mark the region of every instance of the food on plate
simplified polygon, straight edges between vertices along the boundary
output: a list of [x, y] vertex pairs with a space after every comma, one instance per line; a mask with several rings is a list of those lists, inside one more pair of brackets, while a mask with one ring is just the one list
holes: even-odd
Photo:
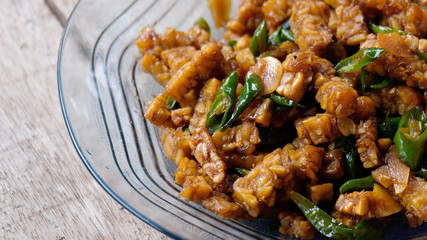
[[[427, 39], [427, 2], [402, 0], [370, 1], [325, 0], [241, 0], [239, 8], [232, 19], [217, 15], [216, 25], [224, 25], [226, 30], [222, 39], [214, 39], [210, 34], [210, 28], [204, 19], [185, 32], [171, 28], [158, 32], [147, 26], [135, 42], [142, 55], [141, 67], [165, 88], [147, 104], [144, 117], [159, 127], [159, 136], [165, 155], [176, 163], [175, 181], [182, 186], [180, 197], [197, 202], [223, 218], [249, 219], [270, 218], [280, 223], [278, 229], [282, 233], [305, 239], [314, 237], [316, 230], [326, 236], [339, 239], [378, 239], [384, 235], [384, 225], [392, 218], [399, 218], [411, 227], [417, 227], [427, 220], [427, 157], [425, 152], [427, 136]], [[209, 1], [212, 9], [224, 9], [228, 1]]]

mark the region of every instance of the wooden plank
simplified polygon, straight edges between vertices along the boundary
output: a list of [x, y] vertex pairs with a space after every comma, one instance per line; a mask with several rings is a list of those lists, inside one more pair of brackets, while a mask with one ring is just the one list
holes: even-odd
[[55, 0], [45, 0], [45, 1], [47, 5], [55, 16], [58, 19], [62, 26], [65, 26], [67, 20], [70, 14], [74, 7], [78, 2], [78, 0], [59, 0], [61, 1]]
[[[21, 0], [12, 1], [0, 0], [0, 30], [2, 34], [0, 41], [0, 87], [1, 91], [0, 98], [0, 239], [167, 239], [167, 237], [136, 218], [111, 198], [92, 177], [82, 163], [70, 141], [63, 119], [58, 98], [56, 72], [57, 51], [63, 29], [44, 0], [25, 1]], [[64, 8], [55, 15], [67, 16], [76, 0], [63, 0], [57, 2]]]

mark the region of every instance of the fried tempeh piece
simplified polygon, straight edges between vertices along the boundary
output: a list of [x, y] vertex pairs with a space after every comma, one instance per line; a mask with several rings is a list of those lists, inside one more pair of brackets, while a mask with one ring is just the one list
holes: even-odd
[[403, 207], [393, 197], [387, 190], [378, 184], [374, 184], [374, 188], [373, 191], [367, 191], [363, 190], [359, 192], [355, 191], [351, 193], [341, 194], [336, 202], [335, 206], [335, 210], [339, 212], [347, 215], [354, 216], [360, 219], [380, 218], [388, 216], [401, 211]]
[[321, 104], [321, 108], [325, 110], [329, 113], [339, 118], [344, 117], [348, 117], [354, 113], [357, 105], [357, 98], [359, 97], [357, 91], [347, 83], [346, 83], [339, 78], [335, 77], [329, 81], [323, 84], [319, 89], [315, 97], [317, 101]]
[[207, 114], [220, 85], [219, 81], [215, 79], [211, 79], [206, 82], [200, 93], [197, 104], [194, 109], [194, 113], [192, 119], [191, 118], [189, 128], [192, 134], [192, 138], [195, 144], [195, 148], [193, 154], [196, 159], [206, 173], [212, 180], [215, 184], [222, 183], [225, 179], [226, 164], [222, 160], [218, 153], [214, 143], [205, 125]]
[[275, 29], [284, 21], [290, 17], [292, 8], [292, 3], [293, 5], [294, 0], [268, 0], [263, 4], [262, 9], [264, 16], [268, 29]]
[[391, 148], [385, 157], [386, 165], [384, 165], [372, 172], [372, 176], [374, 177], [375, 181], [379, 183], [384, 187], [388, 189], [400, 203], [403, 206], [410, 212], [414, 214], [414, 215], [423, 219], [423, 221], [427, 221], [427, 182], [423, 179], [415, 176], [410, 172], [410, 168], [400, 159], [395, 149]]
[[191, 159], [191, 153], [195, 146], [193, 141], [191, 137], [187, 131], [183, 131], [181, 127], [176, 129], [161, 126], [159, 129], [159, 137], [162, 144], [163, 151], [168, 158], [172, 160], [178, 165], [179, 165], [182, 159], [186, 157]]
[[291, 159], [295, 176], [299, 179], [304, 180], [309, 180], [313, 183], [317, 183], [318, 179], [318, 173], [322, 166], [323, 162], [324, 148], [318, 147], [311, 145], [302, 145], [297, 147], [292, 144], [287, 144], [283, 149], [283, 154]]
[[236, 218], [240, 217], [243, 213], [244, 212], [243, 210], [238, 204], [234, 203], [230, 197], [224, 194], [220, 194], [222, 195], [215, 195], [211, 197], [207, 198], [202, 201], [202, 205], [206, 208], [223, 218], [226, 219], [232, 218]]
[[369, 30], [366, 24], [366, 22], [362, 12], [359, 6], [354, 4], [347, 3], [345, 4], [340, 4], [335, 10], [338, 19], [338, 23], [337, 27], [336, 36], [339, 42], [340, 42], [344, 45], [357, 45], [366, 39], [369, 33]]
[[328, 22], [330, 10], [327, 4], [319, 0], [296, 0], [293, 6], [291, 17], [291, 29], [294, 34], [296, 42], [300, 49], [304, 51], [307, 50], [312, 51], [321, 57], [325, 52], [327, 47], [332, 41], [332, 35], [331, 31], [328, 27]]
[[253, 122], [244, 121], [243, 123], [233, 127], [227, 129], [223, 132], [217, 131], [212, 136], [213, 143], [217, 146], [217, 148], [223, 151], [236, 151], [240, 153], [244, 153], [245, 155], [252, 154], [256, 149], [256, 145], [261, 142], [258, 129], [255, 123]]
[[192, 60], [184, 65], [180, 69], [169, 81], [166, 86], [165, 92], [180, 103], [181, 107], [192, 106], [196, 105], [196, 100], [197, 94], [193, 92], [195, 87], [200, 83], [206, 81], [209, 77], [211, 72], [218, 64], [224, 60], [220, 47], [215, 42], [210, 42], [202, 47], [200, 51], [194, 56]]
[[278, 218], [280, 222], [280, 225], [279, 232], [286, 234], [293, 237], [304, 239], [310, 239], [314, 238], [315, 234], [315, 228], [311, 225], [309, 221], [307, 220], [302, 216], [296, 213], [290, 212], [280, 212]]
[[151, 99], [147, 105], [146, 110], [144, 117], [150, 121], [152, 123], [157, 126], [162, 126], [173, 127], [174, 125], [171, 119], [170, 114], [171, 116], [170, 111], [166, 108], [167, 94], [163, 92]]
[[196, 49], [192, 46], [181, 46], [183, 47], [178, 47], [169, 49], [162, 51], [161, 56], [167, 63], [170, 69], [172, 75], [176, 73], [183, 65], [190, 61], [196, 52]]
[[378, 137], [377, 124], [377, 120], [374, 116], [365, 121], [361, 121], [358, 125], [357, 130], [355, 135], [357, 140], [356, 141], [356, 145], [358, 153], [359, 153], [360, 159], [363, 163], [364, 168], [371, 168], [379, 166], [381, 163], [381, 153], [376, 143]]
[[410, 48], [405, 43], [403, 38], [398, 33], [383, 34], [379, 33], [378, 36], [371, 34], [367, 37], [369, 38], [361, 44], [360, 48], [377, 47], [384, 48], [387, 50], [383, 55], [373, 62], [367, 65], [366, 69], [370, 72], [377, 74], [381, 76], [386, 76], [406, 82], [406, 85], [423, 89], [427, 89], [427, 63], [411, 52]]
[[298, 138], [305, 144], [312, 144], [317, 145], [323, 143], [334, 141], [339, 135], [337, 124], [337, 119], [328, 114], [315, 114], [317, 115], [295, 120], [295, 126], [297, 130]]
[[366, 96], [359, 96], [357, 99], [355, 110], [354, 114], [351, 116], [355, 121], [360, 120], [365, 120], [376, 115], [376, 107], [374, 102], [370, 97]]
[[233, 197], [234, 201], [238, 203], [253, 217], [257, 217], [264, 206], [273, 206], [275, 202], [276, 192], [275, 188], [282, 187], [283, 183], [292, 180], [293, 174], [292, 164], [290, 158], [282, 155], [282, 149], [279, 148], [264, 157], [262, 161], [249, 172], [246, 176], [239, 178], [234, 182], [233, 187], [234, 192]]
[[289, 99], [299, 102], [305, 94], [307, 88], [311, 82], [318, 78], [324, 78], [328, 80], [335, 75], [335, 70], [332, 64], [328, 61], [315, 55], [313, 52], [307, 51], [302, 52], [296, 52], [288, 55], [282, 65], [284, 72], [280, 83], [276, 90], [277, 93]]
[[390, 26], [390, 27], [408, 32], [418, 37], [424, 37], [427, 32], [427, 12], [421, 8], [418, 4], [407, 1], [401, 1], [395, 6], [400, 6], [392, 12], [386, 13], [383, 14], [380, 20], [380, 25]]
[[324, 154], [322, 167], [320, 170], [319, 174], [321, 178], [329, 181], [338, 179], [344, 176], [344, 171], [343, 154], [344, 152], [342, 148], [338, 149], [334, 149], [335, 144], [331, 143], [333, 144], [329, 144], [328, 148], [325, 150], [325, 154]]
[[261, 22], [263, 20], [262, 5], [267, 0], [240, 0], [239, 8], [234, 17], [226, 23], [226, 28], [232, 32], [240, 36], [245, 35], [243, 34], [248, 34], [252, 35], [253, 32]]
[[372, 99], [375, 104], [376, 108], [382, 108], [384, 112], [390, 112], [390, 114], [397, 114], [402, 115], [410, 109], [418, 106], [422, 106], [423, 102], [423, 99], [421, 94], [415, 90], [409, 87], [402, 85], [392, 86], [376, 90], [368, 93], [368, 96]]

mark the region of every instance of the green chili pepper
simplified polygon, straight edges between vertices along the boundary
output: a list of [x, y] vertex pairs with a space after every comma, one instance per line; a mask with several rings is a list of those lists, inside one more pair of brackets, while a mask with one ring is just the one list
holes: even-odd
[[427, 6], [423, 6], [421, 7], [423, 10], [427, 10]]
[[184, 129], [191, 137], [192, 135], [192, 134], [189, 128], [190, 127], [185, 127]]
[[170, 96], [168, 96], [166, 102], [166, 106], [168, 110], [172, 110], [180, 108], [180, 106], [178, 102]]
[[360, 78], [361, 85], [363, 92], [368, 92], [370, 91], [368, 83], [366, 81], [366, 73], [367, 75], [366, 69], [367, 68], [363, 67], [359, 78]]
[[385, 79], [379, 83], [371, 85], [370, 86], [371, 89], [379, 89], [387, 87], [394, 85], [395, 85], [399, 82], [396, 80], [391, 78], [387, 78]]
[[420, 51], [415, 54], [421, 59], [427, 62], [427, 53], [421, 52]]
[[422, 178], [427, 179], [427, 169], [422, 169], [416, 172], [415, 171], [415, 175]]
[[421, 107], [416, 107], [407, 111], [402, 117], [397, 130], [393, 139], [393, 142], [400, 157], [412, 170], [416, 170], [423, 156], [425, 145], [427, 138], [427, 133], [426, 128], [427, 120], [424, 111]]
[[207, 115], [206, 126], [210, 133], [212, 134], [225, 124], [227, 120], [233, 106], [235, 100], [236, 90], [238, 82], [238, 75], [236, 71], [233, 71], [223, 82], [217, 93], [215, 98]]
[[423, 157], [421, 167], [422, 168], [418, 171], [414, 172], [416, 176], [420, 177], [424, 179], [427, 179], [427, 155], [424, 154]]
[[241, 91], [236, 107], [230, 119], [221, 127], [218, 130], [222, 132], [233, 124], [243, 112], [252, 102], [257, 96], [259, 96], [262, 91], [262, 86], [263, 86], [261, 78], [257, 75], [253, 74], [248, 77], [247, 77], [244, 85], [242, 90]]
[[401, 35], [411, 35], [410, 33], [397, 29], [386, 26], [377, 25], [372, 22], [373, 21], [368, 21], [368, 26], [371, 31], [375, 34], [382, 33], [391, 33], [396, 32]]
[[372, 62], [382, 55], [386, 50], [385, 49], [372, 47], [373, 48], [367, 48], [361, 49], [353, 55], [342, 60], [335, 66], [336, 71], [338, 75], [345, 73], [347, 73], [352, 72], [365, 66], [371, 62]]
[[288, 110], [290, 108], [289, 106], [281, 105], [276, 105], [274, 109], [273, 110], [277, 112]]
[[265, 95], [265, 98], [270, 98], [273, 102], [282, 106], [293, 107], [293, 106], [298, 107], [306, 108], [305, 107], [305, 106], [298, 103], [292, 100], [288, 99], [287, 98], [276, 93], [271, 93], [267, 95]]
[[266, 57], [271, 56], [271, 52], [269, 51], [263, 51], [265, 52], [261, 53], [259, 58], [263, 58]]
[[397, 80], [390, 78], [386, 78], [380, 82], [375, 84], [367, 82], [368, 79], [366, 77], [367, 74], [366, 69], [364, 66], [360, 75], [361, 86], [364, 92], [368, 92], [374, 89], [374, 90], [379, 89], [385, 88], [390, 86], [395, 85], [399, 83]]
[[269, 37], [269, 41], [270, 45], [278, 45], [284, 41], [286, 41], [282, 39], [282, 37], [281, 32], [283, 28], [283, 26], [281, 26]]
[[234, 48], [237, 43], [237, 41], [235, 40], [229, 40], [228, 42], [228, 46], [232, 47], [234, 50]]
[[251, 41], [250, 48], [251, 51], [255, 57], [257, 57], [268, 48], [268, 31], [265, 20], [263, 20], [259, 25], [255, 31]]
[[210, 28], [208, 24], [205, 20], [204, 18], [200, 18], [199, 23], [199, 27], [204, 30], [210, 34], [211, 33]]
[[284, 40], [286, 41], [295, 42], [295, 40], [293, 32], [289, 29], [283, 29], [282, 32], [282, 38], [286, 39]]
[[379, 119], [378, 124], [378, 135], [383, 138], [393, 138], [397, 130], [401, 117], [389, 117], [389, 113], [387, 113], [384, 118], [385, 119]]
[[241, 168], [237, 168], [237, 166], [235, 169], [238, 173], [240, 175], [243, 177], [247, 175], [249, 172], [249, 170]]
[[342, 193], [344, 193], [350, 191], [355, 191], [359, 190], [368, 189], [370, 190], [373, 189], [373, 186], [375, 182], [372, 176], [373, 175], [370, 175], [362, 178], [352, 179], [347, 181], [339, 188], [339, 192]]
[[346, 174], [350, 179], [355, 178], [357, 173], [356, 169], [356, 158], [358, 155], [357, 150], [355, 146], [355, 139], [353, 135], [347, 136], [349, 137], [342, 136], [335, 141], [335, 149], [342, 148], [344, 148], [344, 152], [345, 154], [344, 159]]
[[285, 29], [290, 29], [291, 27], [290, 19], [291, 21], [290, 17], [287, 21], [282, 24], [282, 27]]
[[377, 218], [373, 218], [375, 219], [366, 220], [359, 223], [354, 226], [353, 227], [354, 230], [353, 237], [355, 240], [370, 240], [383, 239], [384, 237], [384, 226]]
[[278, 45], [283, 42], [286, 41], [295, 42], [295, 39], [293, 33], [290, 28], [290, 21], [288, 20], [281, 26], [269, 37], [269, 41], [271, 45]]
[[321, 233], [327, 237], [335, 239], [351, 239], [362, 240], [381, 239], [384, 234], [384, 229], [382, 224], [376, 219], [369, 220], [360, 222], [353, 227], [350, 227], [337, 220], [329, 215], [314, 204], [306, 198], [298, 193], [291, 190], [289, 191], [289, 195], [292, 200], [300, 209], [309, 222]]
[[363, 92], [368, 92], [370, 90], [369, 87], [366, 82], [366, 69], [367, 68], [363, 67], [359, 78], [361, 83], [361, 85]]

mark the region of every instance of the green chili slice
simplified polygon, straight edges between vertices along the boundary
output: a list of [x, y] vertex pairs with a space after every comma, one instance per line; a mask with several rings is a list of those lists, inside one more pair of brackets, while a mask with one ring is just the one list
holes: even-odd
[[420, 163], [424, 153], [425, 144], [427, 139], [427, 133], [426, 128], [427, 120], [424, 111], [421, 107], [416, 107], [407, 111], [402, 117], [399, 123], [398, 128], [394, 136], [393, 141], [400, 158], [413, 170], [417, 170], [419, 163]]
[[366, 68], [364, 67], [362, 67], [362, 70], [359, 78], [360, 78], [361, 85], [363, 92], [368, 92], [370, 90], [368, 85], [366, 81]]
[[287, 98], [276, 93], [271, 93], [269, 94], [264, 96], [267, 98], [269, 98], [275, 103], [282, 106], [293, 107], [298, 107], [305, 108], [305, 106], [298, 103], [292, 100], [288, 99]]
[[414, 173], [415, 175], [424, 179], [427, 179], [427, 155], [424, 154], [423, 157], [422, 161], [421, 168], [419, 171], [415, 171]]
[[274, 109], [273, 110], [277, 112], [285, 111], [286, 110], [290, 109], [290, 108], [289, 106], [281, 105], [276, 105]]
[[184, 129], [191, 137], [192, 135], [192, 134], [189, 128], [190, 127], [185, 127]]
[[287, 21], [282, 24], [282, 27], [285, 29], [290, 29], [291, 27], [290, 19], [291, 21], [290, 17]]
[[383, 119], [379, 119], [378, 124], [378, 135], [382, 138], [393, 138], [398, 128], [399, 123], [401, 119], [401, 117], [389, 117], [389, 113], [387, 113]]
[[265, 20], [263, 20], [259, 25], [255, 31], [251, 41], [250, 48], [251, 51], [255, 57], [257, 57], [268, 48], [268, 31]]
[[233, 106], [235, 100], [236, 90], [238, 82], [238, 75], [236, 71], [234, 71], [224, 80], [215, 97], [215, 98], [207, 115], [206, 126], [210, 133], [212, 134], [224, 125], [226, 122]]
[[347, 181], [339, 188], [339, 192], [342, 193], [348, 192], [351, 191], [363, 190], [365, 189], [372, 190], [375, 182], [371, 174], [368, 176], [362, 178], [352, 179]]
[[338, 75], [345, 73], [353, 72], [354, 71], [361, 68], [374, 61], [379, 57], [386, 51], [385, 49], [372, 47], [373, 48], [367, 48], [361, 49], [353, 55], [342, 60], [335, 66], [336, 71]]
[[269, 41], [271, 45], [278, 45], [283, 42], [287, 41], [291, 42], [295, 42], [294, 34], [293, 33], [290, 28], [290, 20], [288, 20], [282, 25], [269, 37]]
[[199, 23], [199, 27], [204, 30], [210, 34], [211, 33], [209, 24], [208, 24], [204, 18], [200, 18]]
[[415, 175], [424, 179], [427, 179], [427, 169], [422, 169], [416, 172], [415, 171]]
[[229, 40], [227, 44], [228, 44], [228, 46], [232, 47], [234, 50], [234, 48], [237, 43], [237, 41], [235, 40]]
[[371, 89], [379, 89], [387, 87], [394, 85], [396, 85], [398, 83], [395, 79], [389, 78], [385, 78], [384, 80], [379, 83], [371, 85], [370, 86]]
[[427, 53], [421, 52], [420, 51], [415, 54], [421, 59], [427, 62]]
[[247, 77], [244, 85], [242, 90], [241, 91], [236, 107], [232, 115], [228, 121], [221, 127], [218, 129], [222, 132], [232, 125], [249, 105], [250, 105], [255, 98], [259, 96], [262, 91], [262, 86], [263, 86], [261, 78], [257, 75], [253, 74], [248, 77]]
[[281, 33], [281, 32], [283, 28], [283, 26], [280, 26], [269, 38], [270, 45], [278, 45], [284, 41], [286, 41], [282, 38]]
[[282, 32], [282, 38], [286, 41], [295, 42], [295, 38], [293, 32], [289, 29], [287, 29], [283, 28], [281, 34]]
[[180, 106], [178, 102], [170, 96], [168, 96], [166, 102], [166, 106], [168, 110], [172, 110], [180, 108]]
[[327, 237], [335, 239], [349, 239], [366, 240], [381, 239], [384, 234], [384, 229], [382, 224], [376, 219], [369, 220], [361, 222], [352, 227], [346, 225], [332, 217], [318, 207], [306, 198], [298, 193], [291, 190], [289, 191], [289, 195], [292, 200], [299, 208], [310, 223], [321, 233]]
[[246, 176], [249, 172], [249, 170], [241, 168], [237, 168], [237, 166], [235, 169], [239, 175], [243, 176], [242, 177]]
[[397, 80], [390, 78], [386, 78], [381, 81], [381, 82], [373, 84], [373, 83], [368, 81], [366, 69], [366, 67], [363, 67], [359, 78], [360, 78], [361, 86], [363, 90], [363, 92], [368, 92], [372, 90], [380, 89], [395, 85], [399, 83]]
[[353, 135], [347, 136], [349, 137], [342, 136], [335, 141], [335, 149], [342, 148], [344, 148], [344, 154], [345, 152], [344, 159], [346, 175], [351, 179], [356, 177], [356, 159], [358, 155], [357, 150], [355, 146], [355, 139]]
[[368, 26], [371, 31], [375, 34], [382, 33], [391, 33], [395, 32], [401, 35], [411, 35], [410, 33], [403, 31], [399, 29], [392, 28], [387, 26], [383, 26], [374, 24], [372, 21], [368, 21]]

